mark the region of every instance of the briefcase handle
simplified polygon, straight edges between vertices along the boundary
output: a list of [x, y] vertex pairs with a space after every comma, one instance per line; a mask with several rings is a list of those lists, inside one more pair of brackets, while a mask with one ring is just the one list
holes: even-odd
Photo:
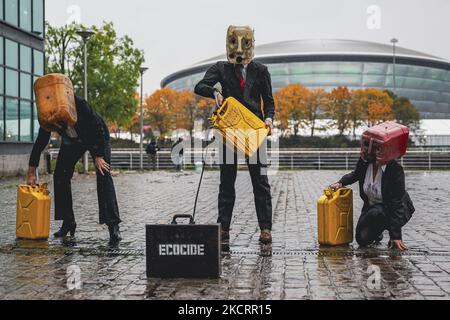
[[191, 215], [186, 214], [184, 215], [175, 215], [171, 224], [174, 225], [178, 225], [177, 220], [180, 219], [189, 219], [189, 224], [191, 225], [195, 225], [194, 217]]

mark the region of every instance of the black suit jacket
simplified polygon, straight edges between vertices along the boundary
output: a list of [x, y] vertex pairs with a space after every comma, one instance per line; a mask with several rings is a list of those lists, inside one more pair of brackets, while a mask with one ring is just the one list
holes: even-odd
[[[415, 209], [411, 199], [405, 188], [405, 176], [403, 168], [394, 160], [388, 164], [382, 178], [382, 188], [383, 206], [389, 226], [390, 235], [392, 240], [402, 240], [401, 228], [407, 224], [415, 211]], [[359, 182], [360, 193], [361, 197], [364, 202], [363, 213], [370, 208], [368, 196], [364, 193], [364, 183], [369, 163], [360, 159], [357, 165], [356, 170], [345, 176], [339, 181], [342, 185], [347, 186]]]
[[[84, 145], [91, 152], [94, 157], [103, 157], [105, 146], [109, 141], [109, 131], [107, 126], [101, 117], [97, 113], [83, 98], [75, 97], [77, 113], [77, 122], [74, 128], [78, 136], [77, 140]], [[40, 127], [38, 136], [33, 148], [29, 164], [32, 167], [38, 167], [41, 153], [48, 144], [51, 137], [51, 133], [41, 128]], [[57, 132], [63, 137], [67, 137], [66, 132]]]
[[[210, 98], [214, 98], [214, 92], [217, 90], [213, 87], [220, 82], [222, 89], [222, 94], [224, 98], [233, 97], [239, 101], [262, 120], [269, 118], [273, 119], [275, 115], [275, 107], [271, 82], [271, 77], [267, 67], [260, 63], [253, 61], [248, 65], [247, 70], [246, 84], [244, 93], [240, 86], [240, 82], [236, 74], [235, 66], [228, 62], [219, 62], [212, 66], [206, 73], [205, 77], [199, 82], [195, 88], [195, 93], [204, 97]], [[263, 101], [263, 106], [260, 102]]]

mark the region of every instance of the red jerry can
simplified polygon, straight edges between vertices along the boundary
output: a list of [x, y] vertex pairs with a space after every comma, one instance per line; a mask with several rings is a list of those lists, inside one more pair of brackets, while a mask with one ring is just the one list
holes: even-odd
[[373, 127], [364, 132], [362, 138], [362, 142], [368, 149], [368, 154], [372, 154], [376, 149], [377, 159], [381, 164], [386, 164], [393, 160], [403, 157], [406, 154], [409, 140], [409, 130], [406, 126], [390, 121]]

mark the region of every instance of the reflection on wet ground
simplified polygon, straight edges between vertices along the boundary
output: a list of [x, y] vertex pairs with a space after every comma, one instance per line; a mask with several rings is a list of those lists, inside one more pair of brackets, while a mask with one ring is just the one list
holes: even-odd
[[[266, 246], [260, 245], [250, 180], [246, 172], [239, 173], [237, 188], [238, 197], [229, 246], [222, 246], [222, 277], [218, 279], [147, 279], [145, 273], [145, 240], [144, 225], [148, 223], [168, 223], [174, 214], [189, 213], [192, 209], [198, 176], [192, 173], [184, 174], [159, 173], [119, 175], [116, 180], [123, 223], [122, 227], [124, 240], [118, 247], [109, 247], [107, 228], [97, 225], [95, 190], [95, 177], [77, 177], [73, 183], [75, 207], [79, 228], [75, 237], [64, 240], [28, 241], [15, 239], [15, 186], [19, 180], [0, 180], [0, 299], [263, 299], [448, 299], [450, 295], [450, 237], [448, 232], [450, 225], [449, 212], [444, 211], [449, 207], [450, 173], [407, 173], [407, 181], [418, 212], [404, 231], [404, 239], [411, 250], [405, 253], [387, 250], [387, 243], [367, 249], [360, 249], [355, 246], [318, 247], [315, 204], [324, 186], [337, 180], [343, 172], [312, 172], [285, 172], [271, 178], [274, 196], [274, 244]], [[207, 173], [198, 211], [198, 223], [215, 223], [217, 208], [217, 173]], [[360, 203], [355, 189], [355, 219], [359, 215]], [[57, 230], [59, 223], [52, 221], [52, 231]]]

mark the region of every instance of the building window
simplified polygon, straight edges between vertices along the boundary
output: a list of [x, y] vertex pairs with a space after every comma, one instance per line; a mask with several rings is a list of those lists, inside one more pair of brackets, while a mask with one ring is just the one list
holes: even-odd
[[33, 31], [37, 33], [39, 33], [43, 35], [44, 31], [44, 1], [42, 0], [33, 0]]
[[[4, 47], [3, 42], [4, 44], [4, 38], [2, 37], [0, 37], [0, 65], [3, 65], [4, 63]], [[1, 1], [0, 3], [1, 5]]]
[[31, 54], [32, 49], [26, 46], [22, 45], [20, 45], [20, 70], [23, 71], [27, 72], [32, 73], [32, 52]]
[[21, 101], [20, 104], [20, 141], [25, 142], [31, 142], [33, 141], [32, 130], [32, 106], [31, 102], [27, 101]]
[[32, 89], [31, 91], [32, 86], [31, 79], [31, 75], [23, 73], [21, 73], [20, 78], [20, 96], [21, 98], [31, 100], [32, 98]]
[[[3, 4], [3, 0], [0, 0], [0, 20], [4, 20], [4, 15]], [[1, 133], [0, 131], [0, 133], [0, 141], [2, 136]]]
[[0, 96], [0, 141], [5, 140], [4, 137], [4, 100], [3, 96]]
[[20, 28], [31, 32], [31, 16], [32, 18], [31, 9], [31, 0], [20, 0]]
[[6, 1], [5, 2], [5, 20], [9, 23], [15, 26], [18, 26], [18, 0], [8, 0]]
[[32, 50], [34, 51], [34, 74], [41, 76], [44, 74], [44, 53], [36, 50]]
[[18, 81], [19, 77], [18, 76], [18, 72], [13, 70], [7, 69], [6, 70], [6, 80], [7, 78], [6, 84], [6, 88], [5, 92], [7, 96], [9, 96], [18, 97], [19, 93], [18, 86]]
[[5, 43], [6, 47], [6, 66], [16, 69], [18, 69], [18, 43], [15, 42], [10, 40], [6, 39]]
[[4, 94], [4, 68], [2, 67], [0, 67], [0, 93], [1, 95]]
[[17, 99], [6, 98], [6, 117], [5, 121], [6, 125], [6, 135], [5, 140], [11, 142], [15, 142], [19, 141], [19, 118], [18, 114], [19, 110], [19, 104]]

